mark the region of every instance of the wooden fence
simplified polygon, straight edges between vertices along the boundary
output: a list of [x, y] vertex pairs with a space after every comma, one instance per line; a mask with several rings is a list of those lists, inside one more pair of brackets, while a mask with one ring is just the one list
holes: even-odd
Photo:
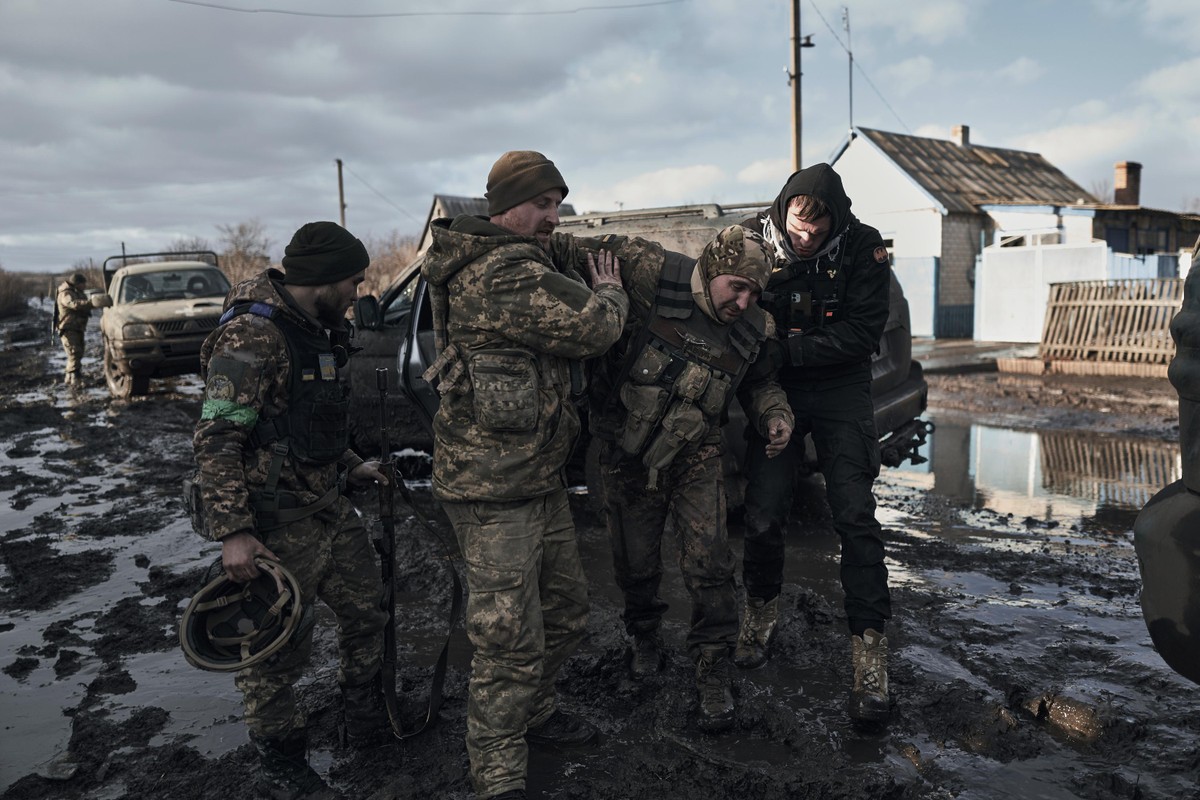
[[1165, 377], [1176, 348], [1169, 332], [1170, 321], [1180, 308], [1183, 296], [1183, 280], [1179, 278], [1155, 278], [1072, 282], [1051, 284], [1038, 358], [1034, 359], [1002, 359], [1008, 363], [998, 365], [1001, 371], [1098, 375], [1102, 374]]

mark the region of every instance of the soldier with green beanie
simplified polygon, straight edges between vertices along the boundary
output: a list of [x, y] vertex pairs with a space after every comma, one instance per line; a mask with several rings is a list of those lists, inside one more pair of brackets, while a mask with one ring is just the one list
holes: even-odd
[[580, 745], [596, 737], [595, 727], [557, 706], [554, 685], [559, 669], [585, 634], [589, 597], [564, 483], [564, 468], [581, 429], [577, 406], [586, 390], [581, 360], [603, 354], [621, 335], [629, 305], [613, 254], [585, 249], [571, 237], [553, 233], [567, 186], [553, 161], [534, 151], [511, 151], [496, 160], [487, 181], [488, 218], [464, 215], [431, 223], [432, 242], [421, 269], [429, 285], [439, 356], [425, 376], [436, 383], [442, 400], [434, 421], [433, 491], [452, 522], [464, 558], [468, 586], [467, 631], [474, 648], [470, 680], [466, 742], [474, 788], [479, 798], [524, 798], [528, 744]]
[[69, 385], [79, 385], [82, 381], [82, 370], [81, 363], [84, 351], [84, 340], [87, 323], [91, 313], [92, 304], [83, 287], [87, 284], [85, 274], [77, 272], [73, 274], [59, 285], [56, 296], [56, 328], [66, 355], [66, 364], [64, 372], [64, 382]]
[[201, 354], [206, 393], [193, 440], [208, 533], [221, 544], [223, 566], [231, 581], [246, 582], [258, 575], [255, 557], [275, 558], [298, 580], [306, 619], [281, 652], [236, 674], [236, 684], [244, 696], [245, 720], [260, 758], [259, 795], [272, 798], [335, 797], [307, 761], [306, 723], [293, 691], [309, 659], [312, 645], [312, 607], [318, 597], [331, 608], [338, 621], [339, 681], [343, 696], [346, 734], [352, 746], [370, 744], [389, 731], [381, 684], [382, 640], [388, 617], [382, 607], [383, 589], [378, 561], [356, 509], [344, 495], [345, 484], [387, 483], [376, 462], [365, 462], [348, 448], [349, 387], [345, 379], [349, 348], [345, 314], [355, 297], [370, 259], [362, 242], [333, 222], [313, 222], [300, 227], [285, 250], [281, 272], [272, 268], [232, 287], [219, 326], [205, 341]]
[[773, 341], [773, 319], [756, 304], [772, 268], [762, 237], [735, 225], [721, 231], [696, 260], [660, 249], [660, 258], [628, 259], [622, 276], [631, 297], [631, 325], [593, 374], [589, 420], [592, 433], [601, 443], [601, 487], [613, 552], [615, 577], [624, 595], [623, 621], [632, 640], [628, 653], [629, 669], [634, 679], [645, 679], [663, 669], [664, 653], [659, 627], [668, 605], [658, 596], [662, 573], [661, 543], [668, 522], [676, 533], [681, 573], [693, 604], [687, 649], [696, 666], [699, 728], [709, 732], [725, 730], [736, 722], [731, 684], [731, 660], [738, 629], [733, 557], [727, 539], [721, 427], [739, 390], [751, 424], [766, 441], [764, 456], [770, 457], [787, 446], [794, 420], [768, 358], [759, 358], [760, 350]]

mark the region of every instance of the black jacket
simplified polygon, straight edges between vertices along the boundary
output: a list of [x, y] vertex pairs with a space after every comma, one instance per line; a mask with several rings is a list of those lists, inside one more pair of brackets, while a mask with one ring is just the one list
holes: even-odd
[[[775, 268], [760, 302], [775, 317], [779, 343], [775, 357], [781, 360], [780, 383], [786, 388], [839, 386], [871, 379], [870, 358], [877, 349], [890, 312], [890, 260], [878, 230], [857, 220], [850, 211], [851, 203], [836, 172], [828, 164], [819, 164], [792, 174], [768, 211], [741, 224], [762, 234], [774, 246]], [[786, 234], [785, 221], [788, 202], [797, 195], [816, 196], [829, 208], [832, 222], [826, 243], [817, 255], [805, 260], [796, 255]]]

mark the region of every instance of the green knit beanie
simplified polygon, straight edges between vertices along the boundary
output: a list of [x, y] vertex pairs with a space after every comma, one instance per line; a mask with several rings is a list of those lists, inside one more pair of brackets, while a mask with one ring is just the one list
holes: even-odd
[[564, 199], [569, 189], [553, 162], [540, 153], [533, 151], [510, 151], [503, 154], [494, 164], [489, 174], [485, 196], [488, 201], [488, 216], [496, 216], [551, 189], [561, 189]]
[[320, 221], [307, 223], [297, 230], [287, 247], [281, 263], [285, 272], [285, 283], [289, 285], [321, 285], [337, 283], [366, 269], [370, 262], [369, 254], [361, 241], [335, 222]]

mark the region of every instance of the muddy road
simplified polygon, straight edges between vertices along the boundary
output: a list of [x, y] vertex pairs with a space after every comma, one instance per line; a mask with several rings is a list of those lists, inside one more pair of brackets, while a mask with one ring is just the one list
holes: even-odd
[[[1176, 398], [1167, 381], [1054, 380], [983, 373], [930, 376], [933, 434], [924, 464], [886, 471], [877, 485], [896, 615], [889, 625], [894, 720], [883, 730], [861, 731], [848, 724], [844, 709], [849, 649], [837, 580], [837, 544], [818, 485], [807, 483], [797, 502], [790, 538], [782, 621], [774, 658], [758, 671], [738, 673], [739, 720], [731, 734], [707, 737], [694, 731], [691, 669], [682, 648], [689, 608], [677, 569], [669, 562], [664, 583], [671, 662], [658, 681], [634, 686], [623, 678], [623, 634], [605, 535], [593, 500], [582, 491], [572, 496], [594, 603], [587, 639], [560, 679], [561, 704], [594, 720], [604, 733], [600, 745], [584, 751], [533, 751], [530, 796], [552, 798], [729, 798], [765, 800], [788, 798], [1200, 798], [1200, 690], [1168, 669], [1153, 649], [1140, 616], [1131, 526], [1141, 503], [1178, 476]], [[176, 619], [218, 550], [190, 533], [178, 496], [201, 399], [195, 377], [153, 384], [151, 395], [125, 404], [108, 400], [99, 372], [97, 341], [89, 342], [86, 390], [73, 396], [56, 384], [63, 354], [47, 343], [44, 314], [0, 322], [0, 698], [0, 798], [248, 798], [253, 763], [232, 678], [188, 667], [176, 644]], [[338, 702], [329, 616], [318, 627], [316, 659], [299, 692], [310, 715], [314, 765], [350, 798], [471, 798], [463, 740], [469, 646], [460, 630], [453, 635], [445, 701], [436, 727], [418, 737], [357, 754], [338, 748], [335, 731]], [[398, 551], [400, 685], [411, 717], [420, 711], [448, 615], [451, 557], [401, 504]], [[417, 506], [442, 526], [421, 473], [422, 458], [406, 459]], [[358, 498], [368, 518], [375, 518], [373, 497]], [[730, 530], [740, 556], [737, 519]]]

